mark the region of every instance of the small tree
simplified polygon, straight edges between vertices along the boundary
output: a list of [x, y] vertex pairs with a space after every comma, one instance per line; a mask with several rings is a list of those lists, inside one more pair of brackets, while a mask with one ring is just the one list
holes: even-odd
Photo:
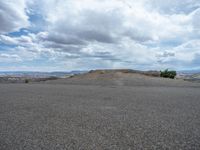
[[175, 78], [177, 74], [176, 71], [170, 71], [167, 69], [163, 71], [160, 71], [160, 75], [161, 77], [174, 79]]

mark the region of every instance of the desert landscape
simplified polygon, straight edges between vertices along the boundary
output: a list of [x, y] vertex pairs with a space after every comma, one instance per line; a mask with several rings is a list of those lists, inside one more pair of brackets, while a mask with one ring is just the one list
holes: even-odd
[[0, 83], [0, 149], [5, 150], [23, 149], [34, 150], [39, 150], [46, 149], [50, 150], [61, 149], [85, 149], [89, 150], [98, 149], [122, 149], [126, 150], [131, 149], [173, 149], [192, 150], [200, 148], [200, 84], [179, 79], [168, 79], [157, 77], [155, 72], [138, 72], [127, 70], [99, 70], [55, 80], [26, 83], [16, 83], [12, 84]]
[[0, 150], [200, 150], [200, 0], [75, 0], [0, 0]]

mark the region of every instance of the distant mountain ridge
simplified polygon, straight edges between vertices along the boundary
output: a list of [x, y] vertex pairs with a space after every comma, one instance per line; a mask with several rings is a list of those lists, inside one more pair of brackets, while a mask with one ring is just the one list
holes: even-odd
[[182, 71], [178, 71], [178, 77], [181, 78], [186, 81], [196, 82], [200, 82], [200, 70], [184, 70]]
[[[123, 73], [137, 73], [149, 76], [153, 76], [158, 77], [160, 76], [160, 72], [158, 71], [143, 71], [128, 69], [109, 69], [107, 70], [100, 70], [82, 71], [77, 70], [73, 71], [65, 72], [61, 71], [49, 72], [43, 72], [25, 71], [0, 71], [0, 83], [9, 82], [22, 82], [22, 83], [27, 79], [31, 81], [37, 81], [50, 80], [60, 78], [64, 78], [69, 77], [75, 75], [87, 73], [97, 74], [103, 74], [120, 72]], [[180, 71], [177, 71], [177, 79], [182, 79], [188, 81], [196, 82], [200, 82], [200, 70], [184, 70]]]
[[79, 74], [87, 72], [88, 71], [78, 71], [62, 72], [36, 72], [32, 71], [34, 72], [30, 71], [0, 71], [0, 77], [7, 77], [5, 76], [14, 77], [29, 77], [38, 78], [53, 77], [63, 77], [71, 75]]
[[200, 74], [200, 69], [198, 70], [186, 70], [176, 71], [180, 74], [191, 74], [189, 75], [196, 74]]

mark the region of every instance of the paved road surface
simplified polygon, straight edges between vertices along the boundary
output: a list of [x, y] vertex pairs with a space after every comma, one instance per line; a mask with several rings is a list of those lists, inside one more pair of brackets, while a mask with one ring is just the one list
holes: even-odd
[[148, 149], [153, 150], [157, 149], [159, 150], [164, 149], [177, 150], [181, 149], [186, 150], [200, 150], [200, 88], [196, 87], [189, 87], [137, 86], [108, 86], [86, 85], [42, 84], [0, 84], [0, 150], [59, 150], [70, 149], [92, 150], [96, 149], [103, 150], [127, 150], [131, 149], [140, 150]]

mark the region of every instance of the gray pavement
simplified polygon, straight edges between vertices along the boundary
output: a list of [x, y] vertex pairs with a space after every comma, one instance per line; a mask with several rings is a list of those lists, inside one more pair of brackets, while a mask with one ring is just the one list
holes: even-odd
[[189, 86], [191, 87], [143, 86], [132, 86], [114, 85], [110, 86], [94, 85], [46, 84], [0, 84], [0, 150], [62, 150], [66, 149], [95, 150], [145, 150], [165, 149], [174, 150], [200, 150], [200, 88]]

